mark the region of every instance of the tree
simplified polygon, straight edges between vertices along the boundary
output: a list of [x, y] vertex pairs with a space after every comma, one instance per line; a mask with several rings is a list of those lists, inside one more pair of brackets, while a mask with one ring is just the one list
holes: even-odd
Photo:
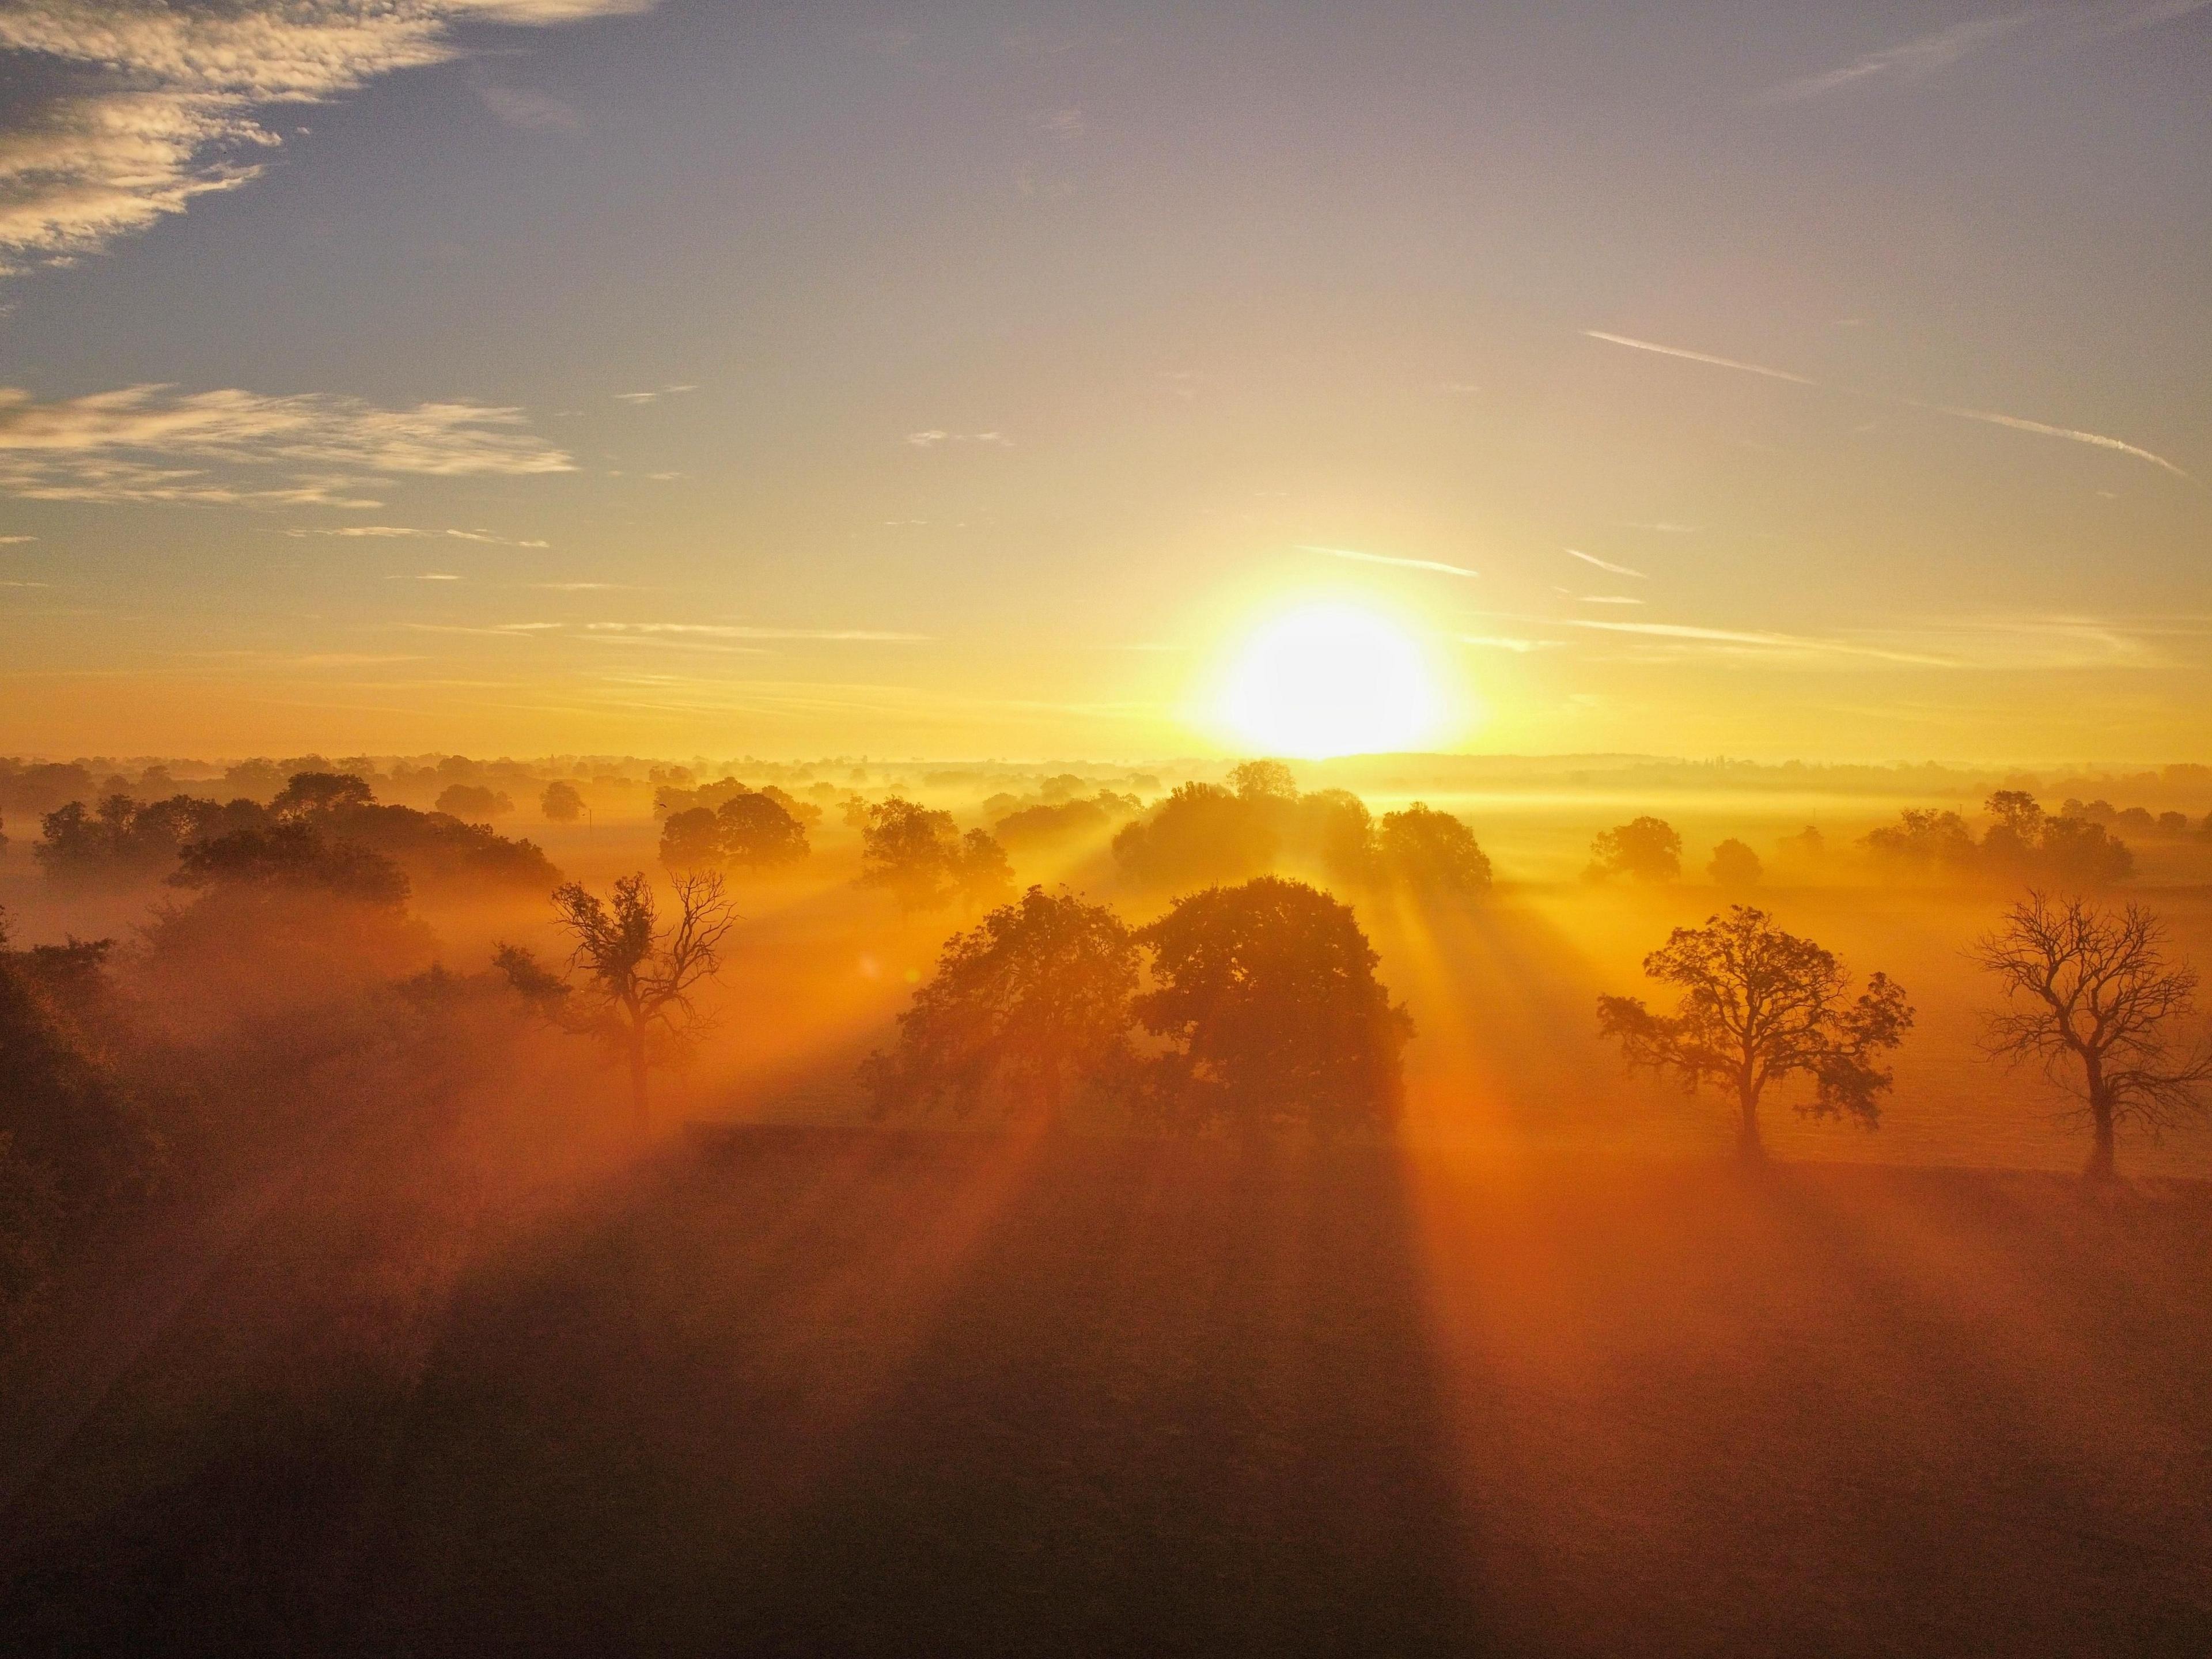
[[862, 868], [856, 884], [885, 890], [896, 899], [902, 915], [944, 908], [956, 894], [954, 875], [960, 855], [959, 833], [950, 812], [926, 808], [896, 796], [866, 807], [861, 818]]
[[1411, 1019], [1374, 976], [1378, 960], [1347, 906], [1304, 883], [1264, 875], [1236, 887], [1216, 887], [1178, 899], [1169, 912], [1136, 936], [1152, 951], [1154, 988], [1135, 1000], [1135, 1012], [1145, 1030], [1170, 1045], [1155, 1066], [1154, 1105], [1164, 1121], [1188, 1128], [1219, 1121], [1249, 1137], [1294, 1125], [1327, 1138], [1354, 1128], [1387, 1127], [1403, 1103], [1402, 1049], [1413, 1033]]
[[2206, 1042], [2194, 1000], [2198, 981], [2195, 969], [2169, 958], [2166, 926], [2151, 911], [2134, 903], [2118, 910], [2094, 907], [2080, 897], [2055, 899], [2034, 891], [2011, 906], [1999, 928], [1978, 941], [1972, 954], [2002, 986], [2007, 1005], [1986, 1018], [1984, 1052], [2013, 1062], [2036, 1060], [2053, 1083], [2078, 1101], [2094, 1131], [2087, 1176], [2103, 1181], [2114, 1176], [2117, 1134], [2123, 1125], [2142, 1128], [2154, 1139], [2166, 1128], [2205, 1114], [2212, 1081], [2212, 1045]]
[[1725, 890], [1743, 891], [1756, 886], [1763, 873], [1763, 866], [1755, 851], [1741, 840], [1730, 838], [1717, 843], [1707, 871], [1715, 884]]
[[552, 893], [556, 923], [574, 943], [565, 974], [552, 974], [521, 947], [501, 945], [495, 960], [512, 984], [570, 1030], [599, 1035], [625, 1058], [631, 1085], [634, 1130], [641, 1141], [651, 1134], [648, 1077], [653, 1060], [686, 1056], [705, 1022], [695, 999], [699, 988], [720, 971], [721, 945], [738, 920], [718, 872], [673, 877], [676, 916], [664, 927], [651, 886], [642, 872], [617, 878], [605, 901], [576, 881], [564, 884]]
[[271, 801], [270, 810], [278, 819], [310, 821], [349, 809], [374, 805], [374, 793], [362, 777], [350, 774], [323, 772], [301, 772], [292, 776]]
[[723, 856], [727, 864], [749, 872], [787, 867], [807, 858], [810, 850], [805, 826], [788, 807], [769, 793], [747, 791], [723, 804], [717, 812]]
[[483, 786], [466, 783], [453, 783], [442, 790], [434, 801], [435, 810], [472, 823], [513, 811], [513, 800], [505, 793]]
[[1273, 801], [1287, 803], [1297, 799], [1298, 794], [1295, 777], [1289, 766], [1279, 760], [1261, 759], [1244, 762], [1233, 768], [1227, 777], [1230, 788], [1241, 799], [1249, 801]]
[[1280, 844], [1280, 834], [1268, 805], [1280, 804], [1273, 797], [1249, 799], [1214, 785], [1193, 782], [1179, 787], [1147, 817], [1125, 824], [1112, 841], [1114, 860], [1132, 880], [1146, 886], [1169, 889], [1243, 879], [1273, 865]]
[[1592, 842], [1592, 862], [1586, 873], [1591, 879], [1602, 880], [1613, 876], [1626, 876], [1644, 883], [1671, 882], [1680, 877], [1680, 836], [1671, 826], [1657, 817], [1644, 816], [1601, 833]]
[[1016, 902], [991, 911], [975, 929], [955, 936], [945, 946], [935, 974], [900, 1017], [897, 1048], [872, 1054], [861, 1070], [879, 1111], [950, 1100], [963, 1111], [989, 1097], [1015, 1111], [1031, 1105], [1050, 1123], [1060, 1120], [1072, 1099], [1081, 1091], [1109, 1089], [1127, 1079], [1133, 1061], [1127, 1041], [1138, 963], [1138, 948], [1129, 929], [1110, 908], [1032, 886]]
[[2004, 789], [1990, 795], [1984, 806], [1994, 822], [1983, 838], [1982, 849], [1985, 859], [2015, 865], [2030, 863], [2041, 844], [2045, 823], [2045, 811], [2031, 792], [2017, 789]]
[[1929, 809], [1909, 809], [1902, 812], [1897, 823], [1876, 828], [1862, 838], [1862, 843], [1875, 860], [1895, 870], [1918, 872], [1960, 870], [1973, 866], [1979, 852], [1969, 827], [1957, 812]]
[[985, 908], [1005, 900], [1012, 891], [1014, 878], [1011, 864], [1003, 848], [991, 834], [982, 829], [972, 829], [962, 836], [951, 862], [951, 877], [963, 902], [972, 909]]
[[1378, 834], [1379, 860], [1387, 876], [1419, 894], [1460, 899], [1472, 898], [1489, 890], [1492, 867], [1466, 823], [1455, 817], [1417, 801], [1405, 810], [1383, 815]]
[[1377, 872], [1376, 830], [1370, 811], [1360, 798], [1349, 791], [1332, 787], [1286, 799], [1260, 794], [1249, 797], [1255, 807], [1283, 821], [1285, 851], [1341, 886], [1356, 887], [1371, 883]]
[[1674, 1076], [1689, 1094], [1710, 1085], [1734, 1093], [1739, 1114], [1739, 1152], [1748, 1161], [1763, 1156], [1757, 1113], [1766, 1087], [1797, 1075], [1811, 1079], [1815, 1091], [1798, 1109], [1818, 1118], [1852, 1115], [1870, 1130], [1879, 1125], [1880, 1097], [1891, 1087], [1892, 1075], [1877, 1065], [1879, 1056], [1899, 1047], [1914, 1018], [1901, 988], [1877, 972], [1856, 1000], [1849, 999], [1850, 974], [1826, 948], [1784, 932], [1758, 908], [1737, 904], [1699, 928], [1678, 927], [1642, 964], [1646, 976], [1681, 988], [1683, 994], [1674, 1015], [1655, 1015], [1638, 999], [1606, 995], [1597, 1000], [1601, 1036], [1620, 1042], [1628, 1065]]
[[173, 885], [204, 890], [283, 890], [317, 893], [380, 908], [398, 908], [410, 892], [407, 877], [392, 859], [353, 842], [328, 840], [310, 823], [295, 821], [238, 831], [183, 848], [178, 871], [169, 878]]
[[547, 821], [561, 823], [572, 823], [583, 816], [586, 809], [583, 796], [571, 782], [556, 780], [545, 787], [540, 796], [540, 811]]

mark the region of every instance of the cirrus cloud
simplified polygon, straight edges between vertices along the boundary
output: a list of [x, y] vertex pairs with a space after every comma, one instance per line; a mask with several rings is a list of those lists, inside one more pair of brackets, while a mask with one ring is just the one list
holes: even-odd
[[235, 0], [223, 6], [154, 0], [16, 0], [0, 11], [0, 52], [12, 55], [27, 92], [11, 99], [0, 121], [0, 261], [62, 264], [186, 209], [196, 198], [250, 183], [282, 141], [258, 116], [269, 106], [310, 104], [351, 93], [383, 75], [447, 60], [461, 51], [454, 31], [470, 21], [537, 27], [649, 9], [657, 0]]
[[381, 408], [352, 397], [320, 393], [272, 395], [232, 388], [185, 395], [167, 386], [145, 385], [42, 403], [21, 388], [0, 387], [0, 492], [29, 499], [110, 502], [181, 502], [374, 507], [378, 501], [357, 495], [363, 477], [528, 476], [574, 471], [568, 454], [530, 432], [522, 410], [465, 401], [428, 402], [408, 408]]

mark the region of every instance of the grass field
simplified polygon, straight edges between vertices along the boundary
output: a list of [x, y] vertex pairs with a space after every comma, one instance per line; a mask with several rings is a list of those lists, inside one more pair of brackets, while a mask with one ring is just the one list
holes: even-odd
[[1598, 1160], [1487, 1162], [1367, 1149], [1321, 1161], [1201, 1146], [753, 1128], [697, 1138], [652, 1165], [483, 1215], [383, 1158], [384, 1184], [304, 1185], [273, 1207], [165, 1327], [9, 1510], [0, 1614], [11, 1652], [1316, 1653], [2204, 1653], [2212, 1634], [2212, 1195], [2201, 1184], [2148, 1182], [2106, 1200], [2058, 1176]]

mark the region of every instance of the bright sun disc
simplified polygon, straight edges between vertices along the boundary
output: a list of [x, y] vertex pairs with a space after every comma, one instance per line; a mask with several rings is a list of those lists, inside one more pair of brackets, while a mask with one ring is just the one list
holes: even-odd
[[1224, 720], [1240, 738], [1264, 752], [1308, 759], [1418, 748], [1437, 732], [1443, 714], [1440, 696], [1418, 644], [1402, 630], [1371, 612], [1339, 605], [1313, 605], [1279, 617], [1260, 628], [1245, 643], [1230, 674], [1220, 708]]

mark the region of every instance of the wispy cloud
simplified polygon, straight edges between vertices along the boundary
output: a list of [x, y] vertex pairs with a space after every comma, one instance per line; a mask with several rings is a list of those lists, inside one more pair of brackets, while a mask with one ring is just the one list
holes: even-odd
[[1522, 636], [1463, 635], [1457, 636], [1461, 643], [1522, 654], [1564, 647], [1565, 641], [1551, 639], [1529, 638]]
[[1469, 579], [1478, 578], [1479, 573], [1471, 568], [1443, 562], [1371, 553], [1360, 550], [1316, 544], [1297, 544], [1299, 550], [1349, 561], [1434, 572]]
[[460, 581], [464, 579], [459, 574], [447, 573], [429, 573], [410, 574], [401, 573], [390, 574], [386, 577], [386, 580], [405, 580], [446, 583]]
[[1779, 105], [1797, 104], [1852, 91], [1870, 91], [1927, 81], [1981, 55], [2016, 33], [2033, 33], [2059, 40], [2130, 33], [2176, 21], [2204, 9], [2212, 0], [2104, 0], [2103, 3], [2057, 7], [2046, 5], [1959, 22], [1863, 54], [1840, 65], [1784, 82], [1755, 94], [1754, 102]]
[[1952, 666], [1950, 658], [1830, 638], [1764, 631], [1720, 629], [1688, 624], [1648, 622], [1617, 622], [1576, 618], [1562, 620], [1561, 626], [1704, 646], [1754, 651], [1762, 654], [1851, 656], [1921, 666]]
[[848, 629], [799, 629], [750, 625], [675, 623], [630, 623], [608, 622], [585, 624], [589, 632], [614, 635], [693, 636], [763, 641], [812, 641], [872, 642], [916, 642], [929, 638], [926, 635], [909, 632]]
[[1816, 386], [1819, 383], [1803, 375], [1747, 362], [1668, 345], [1600, 330], [1583, 330], [1584, 337], [1641, 351], [1726, 368], [1806, 386]]
[[1624, 605], [1640, 605], [1645, 603], [1643, 599], [1632, 596], [1614, 595], [1586, 594], [1578, 596], [1579, 602], [1584, 604]]
[[0, 545], [17, 545], [34, 542], [38, 538], [27, 534], [12, 534], [0, 537]]
[[1803, 102], [1850, 88], [1910, 82], [1924, 79], [1947, 70], [2015, 32], [2039, 15], [2034, 11], [1965, 21], [1861, 56], [1844, 64], [1781, 83], [1758, 94], [1757, 101], [1775, 104]]
[[903, 441], [908, 446], [922, 449], [929, 449], [949, 444], [973, 444], [988, 447], [1011, 447], [1012, 441], [996, 429], [967, 434], [937, 428], [929, 428], [907, 434]]
[[1811, 388], [1999, 426], [2006, 428], [2089, 445], [2142, 459], [2184, 479], [2191, 475], [2160, 455], [2115, 437], [2005, 414], [1846, 387], [1832, 386], [1802, 375], [1762, 365], [1662, 344], [1603, 331], [1584, 330], [1585, 337], [1641, 351], [1777, 380]]
[[537, 550], [549, 549], [550, 543], [545, 540], [506, 538], [485, 532], [452, 528], [435, 530], [387, 526], [289, 528], [285, 534], [295, 538], [317, 537], [346, 538], [447, 538], [473, 543]]
[[1568, 556], [1608, 573], [1641, 580], [1650, 580], [1645, 573], [1621, 565], [1609, 562], [1574, 548], [1564, 548], [1563, 551]]
[[653, 390], [615, 393], [616, 400], [635, 405], [647, 404], [665, 398], [677, 396], [696, 391], [698, 387], [694, 384], [671, 384]]
[[235, 189], [258, 177], [283, 140], [258, 115], [269, 106], [313, 104], [354, 92], [382, 75], [455, 57], [457, 26], [471, 21], [543, 27], [650, 9], [655, 0], [233, 0], [221, 6], [155, 0], [15, 0], [0, 11], [0, 52], [17, 55], [19, 91], [0, 115], [0, 258], [55, 263], [100, 250], [210, 193]]
[[275, 396], [234, 389], [181, 395], [167, 386], [145, 385], [42, 404], [20, 388], [0, 388], [0, 492], [35, 499], [117, 502], [173, 501], [374, 507], [378, 503], [354, 494], [362, 476], [528, 476], [574, 470], [568, 454], [528, 431], [521, 410], [459, 401], [385, 410], [350, 397], [314, 393]]

